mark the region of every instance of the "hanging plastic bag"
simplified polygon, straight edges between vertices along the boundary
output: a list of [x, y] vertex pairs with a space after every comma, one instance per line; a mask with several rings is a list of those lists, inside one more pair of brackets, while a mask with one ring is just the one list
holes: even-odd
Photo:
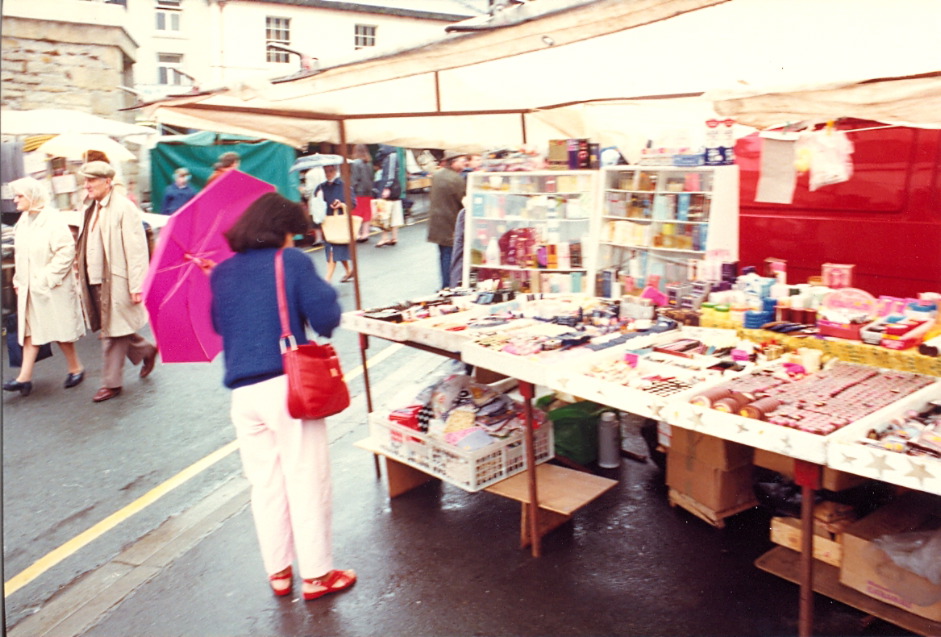
[[825, 129], [803, 135], [798, 142], [797, 153], [799, 157], [809, 158], [809, 190], [813, 192], [822, 187], [848, 181], [853, 176], [853, 165], [851, 157], [854, 151], [854, 145], [845, 132], [835, 130], [829, 125]]

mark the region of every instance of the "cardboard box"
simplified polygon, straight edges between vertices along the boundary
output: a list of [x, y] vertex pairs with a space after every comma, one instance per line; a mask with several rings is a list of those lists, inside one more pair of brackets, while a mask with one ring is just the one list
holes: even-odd
[[899, 566], [880, 548], [874, 543], [875, 539], [883, 536], [925, 530], [936, 530], [941, 528], [941, 498], [922, 493], [907, 493], [886, 506], [848, 527], [843, 535], [843, 560], [840, 573], [840, 583], [886, 603], [902, 608], [916, 615], [935, 621], [941, 621], [941, 587], [922, 576]]
[[[743, 506], [755, 501], [752, 476], [752, 468], [750, 464], [726, 471], [699, 461], [691, 457], [677, 453], [672, 446], [667, 458], [667, 485], [717, 513]], [[674, 428], [674, 442], [679, 428]]]
[[752, 464], [754, 452], [753, 448], [716, 437], [677, 427], [672, 430], [672, 438], [670, 442], [671, 452], [690, 457], [706, 465], [723, 470], [729, 470]]
[[[794, 458], [773, 452], [760, 449], [756, 449], [754, 455], [754, 465], [760, 467], [772, 470], [789, 478], [794, 479]], [[867, 478], [824, 467], [822, 471], [821, 482], [821, 488], [832, 491], [838, 491], [850, 488], [866, 482]]]
[[[813, 555], [815, 559], [837, 567], [841, 566], [843, 550], [838, 537], [830, 533], [820, 524], [816, 522], [814, 529]], [[773, 517], [771, 523], [771, 530], [770, 539], [775, 543], [801, 553], [802, 541], [801, 521], [795, 518], [785, 517]]]

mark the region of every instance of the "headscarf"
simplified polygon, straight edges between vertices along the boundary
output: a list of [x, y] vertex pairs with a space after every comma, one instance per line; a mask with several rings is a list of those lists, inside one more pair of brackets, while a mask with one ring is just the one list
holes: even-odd
[[10, 182], [10, 187], [14, 193], [25, 197], [30, 201], [28, 211], [33, 212], [41, 211], [45, 207], [48, 200], [46, 190], [41, 182], [31, 177], [24, 177]]

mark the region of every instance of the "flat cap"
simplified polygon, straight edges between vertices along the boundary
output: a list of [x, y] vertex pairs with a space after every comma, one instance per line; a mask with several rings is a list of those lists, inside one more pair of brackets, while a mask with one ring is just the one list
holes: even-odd
[[441, 161], [446, 162], [461, 157], [467, 157], [468, 153], [462, 151], [452, 150], [446, 150], [443, 157]]
[[84, 164], [80, 170], [80, 173], [87, 178], [113, 178], [115, 174], [114, 168], [109, 164], [103, 161], [93, 161]]

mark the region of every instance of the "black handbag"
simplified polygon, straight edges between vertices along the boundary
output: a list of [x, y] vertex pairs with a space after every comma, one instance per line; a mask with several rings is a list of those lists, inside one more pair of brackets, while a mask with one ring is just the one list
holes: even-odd
[[[17, 315], [14, 313], [7, 316], [4, 320], [4, 330], [6, 334], [6, 341], [9, 357], [9, 366], [18, 368], [22, 366], [23, 349], [18, 340]], [[39, 351], [37, 357], [37, 362], [53, 356], [51, 343], [45, 343], [39, 347]]]

